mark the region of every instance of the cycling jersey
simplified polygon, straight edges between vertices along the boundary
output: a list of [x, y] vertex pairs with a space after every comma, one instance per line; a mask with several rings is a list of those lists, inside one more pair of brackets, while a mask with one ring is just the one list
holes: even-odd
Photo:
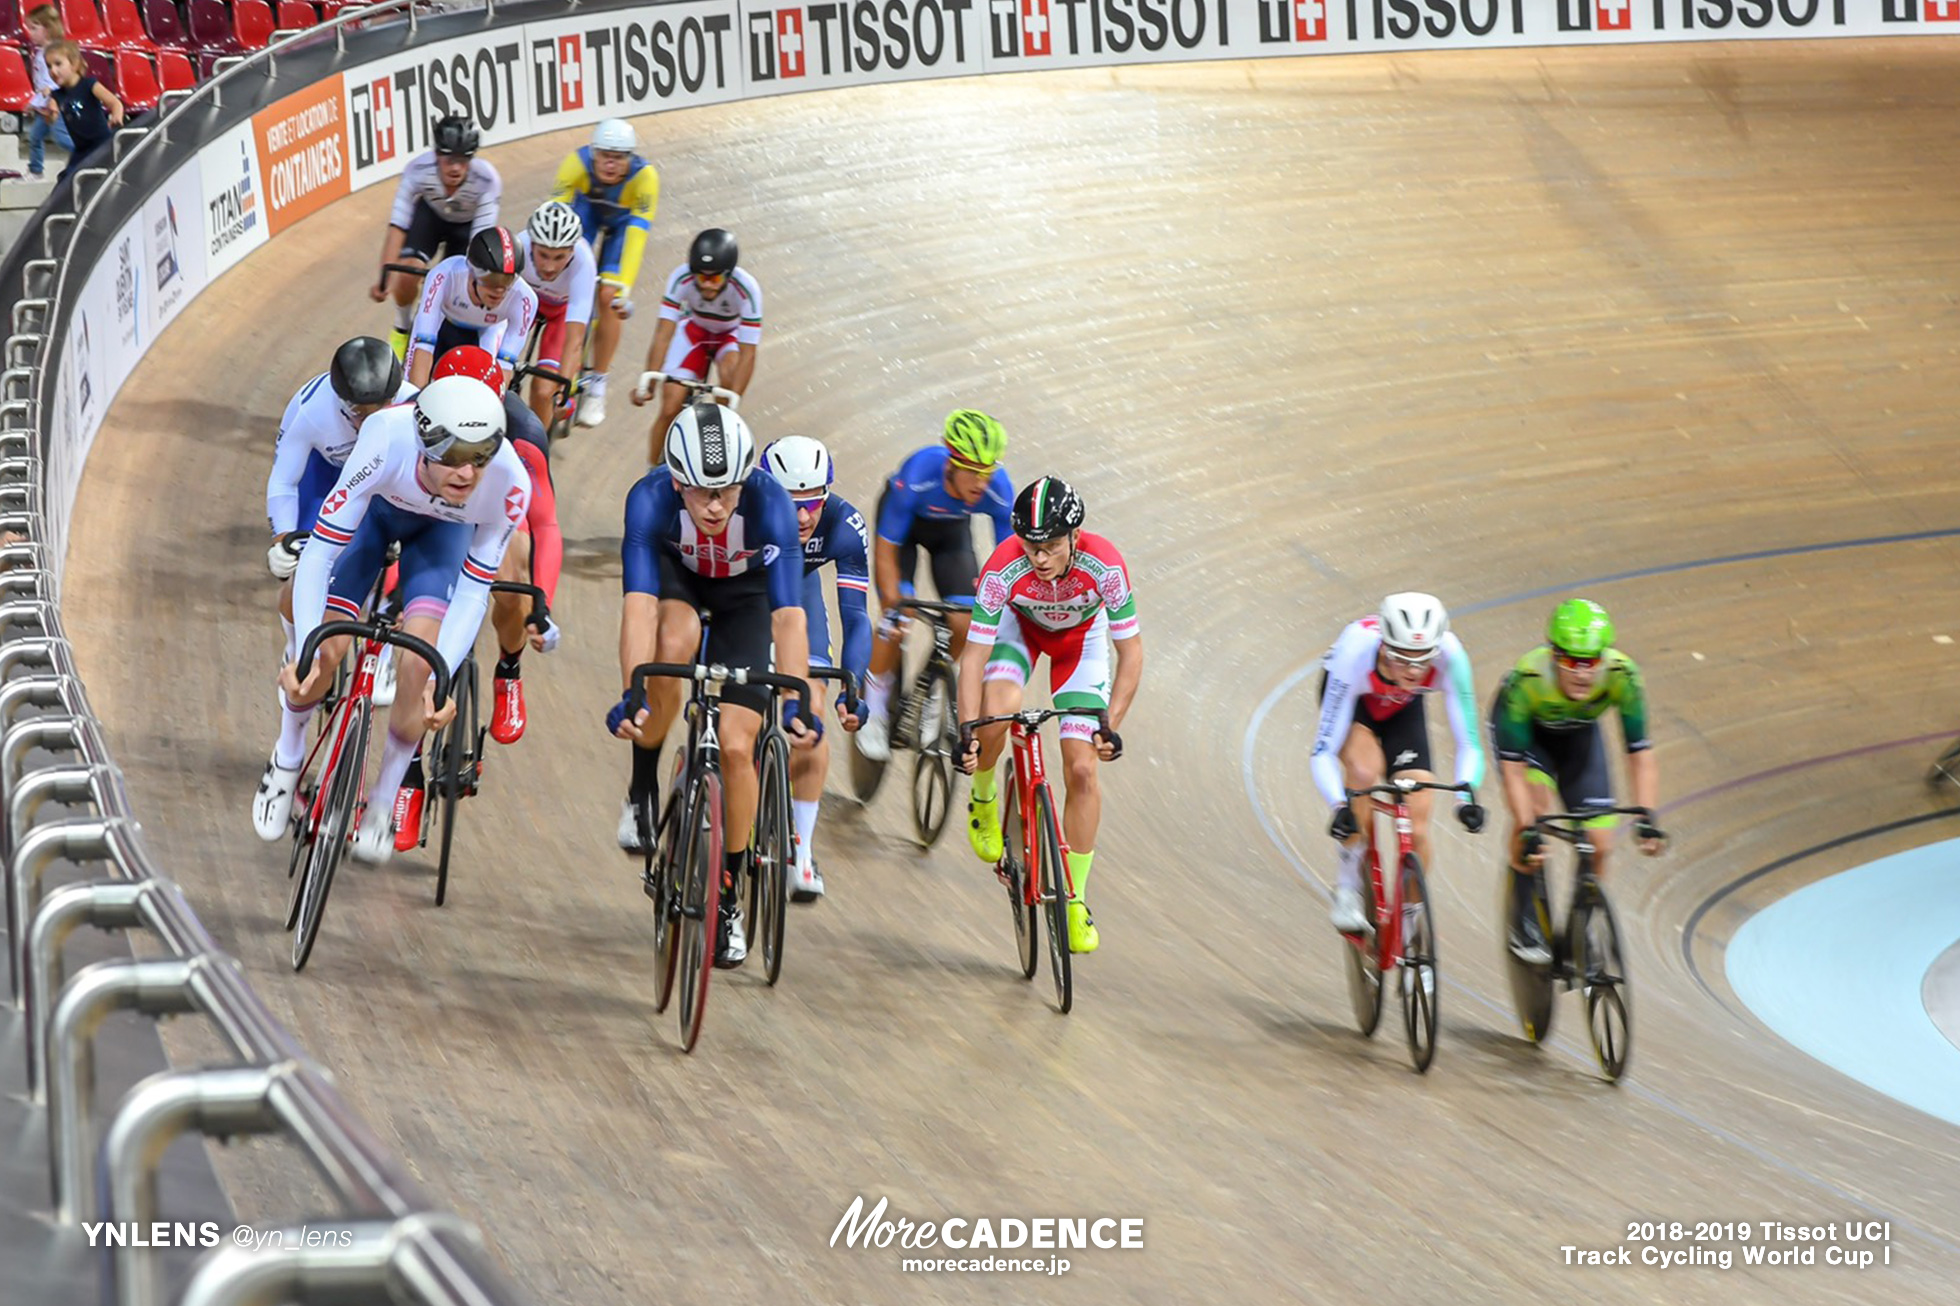
[[573, 254], [557, 276], [547, 281], [540, 278], [532, 253], [533, 238], [528, 230], [518, 234], [516, 240], [523, 256], [524, 268], [521, 276], [537, 297], [540, 315], [553, 314], [560, 320], [590, 325], [597, 277], [596, 265], [591, 247], [582, 237], [575, 245]]
[[824, 566], [835, 564], [838, 607], [843, 630], [842, 667], [861, 683], [868, 669], [872, 640], [871, 624], [867, 608], [869, 544], [864, 516], [838, 495], [829, 495], [810, 539], [804, 542], [803, 604], [808, 618], [811, 661], [818, 665], [831, 666], [828, 615], [823, 600], [820, 571]]
[[759, 345], [762, 323], [762, 297], [758, 282], [740, 266], [734, 268], [724, 281], [720, 291], [711, 297], [704, 294], [694, 273], [685, 263], [674, 269], [668, 279], [659, 314], [662, 320], [688, 324], [711, 336], [724, 337], [732, 335], [737, 344]]
[[1014, 492], [1010, 476], [1004, 466], [996, 466], [980, 504], [972, 507], [952, 495], [946, 488], [946, 473], [950, 450], [942, 444], [922, 448], [906, 458], [889, 482], [878, 512], [877, 537], [895, 545], [905, 544], [914, 520], [962, 521], [977, 513], [986, 513], [994, 523], [996, 546], [1007, 543], [1012, 535], [1011, 511]]
[[418, 202], [425, 204], [446, 224], [469, 224], [470, 234], [497, 225], [502, 182], [496, 168], [482, 157], [472, 157], [468, 174], [452, 194], [443, 186], [434, 151], [426, 151], [409, 162], [402, 175], [391, 211], [390, 226], [409, 231]]
[[[358, 428], [348, 407], [333, 390], [328, 372], [309, 380], [289, 401], [281, 421], [274, 462], [267, 484], [267, 513], [272, 532], [279, 534], [309, 529], [319, 505], [356, 442]], [[417, 391], [404, 381], [394, 397], [396, 403], [412, 397]]]
[[514, 281], [496, 308], [483, 307], [472, 295], [471, 270], [466, 256], [457, 256], [443, 260], [430, 270], [413, 324], [411, 354], [416, 348], [438, 353], [437, 344], [445, 323], [476, 333], [475, 343], [492, 354], [507, 368], [517, 365], [539, 305], [535, 291], [520, 278]]
[[802, 606], [803, 557], [794, 509], [788, 494], [766, 470], [758, 468], [746, 479], [736, 508], [720, 536], [703, 536], [687, 511], [671, 474], [664, 466], [651, 470], [629, 491], [622, 554], [624, 592], [661, 596], [659, 557], [665, 553], [683, 569], [712, 582], [756, 573], [766, 575], [768, 606], [772, 610]]
[[[335, 564], [375, 507], [387, 505], [382, 520], [426, 519], [457, 524], [472, 531], [459, 573], [452, 576], [436, 647], [451, 670], [469, 656], [488, 605], [489, 591], [513, 533], [528, 511], [532, 488], [522, 460], [509, 440], [503, 441], [466, 502], [460, 506], [447, 503], [426, 488], [420, 474], [425, 461], [413, 406], [404, 404], [382, 410], [366, 420], [337, 484], [322, 505], [310, 545], [302, 554], [294, 578], [294, 625], [300, 644], [318, 627], [329, 607], [330, 582], [336, 579]], [[360, 601], [335, 584], [331, 605], [337, 618], [358, 617]]]
[[1139, 635], [1135, 600], [1123, 560], [1112, 544], [1101, 536], [1083, 531], [1069, 569], [1054, 582], [1039, 578], [1019, 538], [1007, 537], [988, 559], [978, 586], [968, 640], [984, 647], [994, 642], [1004, 614], [1011, 610], [1019, 622], [1049, 636], [1085, 630], [1106, 611], [1112, 640], [1122, 641]]
[[610, 186], [601, 185], [592, 171], [592, 147], [583, 147], [566, 156], [558, 169], [552, 199], [571, 204], [581, 221], [585, 236], [599, 257], [599, 275], [623, 288], [630, 288], [636, 279], [648, 230], [657, 207], [659, 191], [658, 171], [638, 153], [631, 157], [623, 181]]
[[1349, 624], [1322, 660], [1326, 679], [1310, 767], [1317, 785], [1332, 808], [1346, 803], [1344, 769], [1339, 755], [1360, 712], [1373, 722], [1383, 722], [1417, 702], [1417, 695], [1443, 693], [1455, 741], [1456, 783], [1476, 786], [1483, 778], [1485, 762], [1468, 656], [1454, 633], [1444, 634], [1419, 686], [1406, 690], [1381, 678], [1377, 661], [1383, 645], [1379, 617], [1370, 616]]
[[556, 516], [555, 495], [544, 448], [527, 440], [513, 439], [508, 442], [517, 452], [527, 471], [532, 489], [528, 510], [520, 528], [530, 534], [532, 541], [531, 567], [532, 581], [545, 592], [547, 607], [554, 603], [556, 587], [561, 573], [564, 549], [562, 532]]
[[1506, 761], [1526, 761], [1536, 732], [1555, 734], [1586, 729], [1612, 707], [1619, 710], [1627, 753], [1642, 751], [1652, 746], [1646, 728], [1647, 713], [1641, 676], [1634, 661], [1616, 649], [1607, 649], [1588, 697], [1577, 701], [1567, 698], [1559, 688], [1551, 648], [1542, 645], [1521, 658], [1502, 685], [1492, 715], [1498, 756]]

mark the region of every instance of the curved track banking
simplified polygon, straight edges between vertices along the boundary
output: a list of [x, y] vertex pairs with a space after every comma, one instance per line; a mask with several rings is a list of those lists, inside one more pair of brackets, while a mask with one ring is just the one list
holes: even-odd
[[[893, 794], [864, 814], [833, 798], [820, 837], [832, 898], [795, 914], [784, 986], [718, 977], [701, 1051], [683, 1060], [649, 1007], [647, 906], [610, 841], [624, 759], [597, 724], [615, 682], [619, 503], [641, 464], [645, 428], [625, 409], [564, 447], [557, 476], [569, 547], [564, 650], [527, 663], [533, 725], [468, 809], [450, 905], [437, 911], [420, 857], [343, 878], [307, 974], [284, 967], [282, 853], [251, 836], [245, 809], [273, 730], [274, 625], [258, 504], [280, 407], [338, 339], [385, 323], [358, 294], [390, 196], [377, 187], [308, 220], [203, 296], [136, 372], [102, 433], [80, 495], [65, 615], [160, 854], [289, 1023], [443, 1196], [480, 1221], [541, 1299], [641, 1303], [679, 1295], [768, 1302], [1354, 1300], [1386, 1291], [1415, 1301], [1948, 1302], [1960, 1259], [1954, 1131], [1804, 1058], [1749, 1017], [1720, 984], [1722, 943], [1751, 910], [1823, 874], [1946, 834], [1941, 820], [1901, 826], [1752, 878], [1704, 914], [1687, 949], [1728, 1009], [1695, 986], [1680, 931], [1700, 903], [1779, 857], [1931, 811], [1920, 748], [1866, 749], [1942, 729], [1955, 648], [1938, 642], [1956, 570], [1956, 478], [1931, 443], [1952, 408], [1956, 88], [1945, 43], [1776, 42], [1160, 67], [828, 93], [642, 120], [666, 192], [639, 300], [698, 225], [734, 225], [766, 290], [769, 325], [750, 411], [759, 430], [827, 438], [857, 499], [957, 401], [992, 405], [1012, 429], [1011, 470], [1070, 474], [1138, 578], [1150, 665], [1111, 792], [1093, 893], [1105, 948], [1081, 964], [1076, 1014], [1060, 1019], [1013, 971], [1010, 926], [992, 877], [954, 841], [918, 857]], [[1497, 839], [1438, 836], [1444, 1039], [1434, 1072], [1415, 1078], [1391, 1029], [1371, 1044], [1352, 1033], [1336, 940], [1293, 866], [1326, 876], [1329, 850], [1303, 758], [1311, 706], [1295, 673], [1384, 591], [1422, 585], [1455, 604], [1483, 686], [1535, 637], [1546, 602], [1494, 600], [1621, 572], [1598, 589], [1649, 678], [1668, 796], [1754, 779], [1678, 807], [1674, 853], [1619, 876], [1640, 1023], [1631, 1082], [1615, 1091], [1596, 1080], [1570, 998], [1548, 1051], [1516, 1039], [1495, 934]], [[825, 1245], [856, 1194], [910, 1216], [1143, 1215], [1147, 1250], [1088, 1252], [1057, 1282], [901, 1274], [898, 1254]], [[1617, 1245], [1634, 1219], [1838, 1221], [1891, 1218], [1893, 1261], [1885, 1270], [1569, 1270], [1558, 1247]], [[497, 149], [517, 210], [540, 196], [563, 135]], [[249, 1210], [294, 1182], [250, 1151], [223, 1158]], [[1773, 550], [1931, 532], [1854, 549]]]

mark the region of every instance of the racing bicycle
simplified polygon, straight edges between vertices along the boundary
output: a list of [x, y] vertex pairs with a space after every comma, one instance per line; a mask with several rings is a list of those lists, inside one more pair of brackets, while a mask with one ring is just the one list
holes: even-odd
[[[956, 708], [956, 665], [951, 653], [951, 630], [946, 617], [971, 612], [971, 605], [930, 601], [907, 597], [900, 600], [897, 611], [917, 613], [928, 622], [933, 646], [917, 675], [908, 681], [899, 676], [904, 689], [894, 691], [889, 736], [892, 752], [905, 748], [914, 751], [911, 798], [915, 837], [922, 847], [932, 848], [943, 833], [952, 805], [959, 735]], [[872, 760], [855, 747], [851, 748], [851, 777], [854, 794], [861, 804], [868, 804], [880, 787], [889, 762]]]
[[[1602, 1074], [1615, 1083], [1625, 1075], [1631, 1048], [1630, 982], [1617, 919], [1596, 869], [1597, 851], [1586, 824], [1600, 817], [1628, 815], [1651, 821], [1649, 808], [1613, 805], [1576, 813], [1552, 813], [1539, 818], [1533, 828], [1539, 835], [1572, 844], [1578, 860], [1575, 885], [1562, 928], [1554, 928], [1544, 870], [1533, 875], [1533, 908], [1553, 956], [1550, 965], [1532, 965], [1505, 951], [1514, 1001], [1524, 1034], [1532, 1043], [1542, 1043], [1551, 1030], [1555, 992], [1580, 989], [1585, 999], [1591, 1043]], [[1505, 921], [1515, 920], [1516, 875], [1506, 876]]]
[[1349, 802], [1366, 797], [1389, 809], [1397, 844], [1392, 873], [1385, 876], [1374, 810], [1366, 823], [1366, 873], [1363, 877], [1364, 912], [1372, 927], [1359, 936], [1347, 936], [1347, 973], [1352, 1009], [1362, 1035], [1372, 1037], [1378, 1026], [1384, 1002], [1384, 975], [1396, 975], [1412, 1063], [1417, 1073], [1425, 1073], [1434, 1060], [1437, 1032], [1437, 956], [1435, 927], [1423, 869], [1414, 849], [1413, 824], [1407, 797], [1420, 789], [1471, 794], [1471, 786], [1395, 777], [1383, 784], [1344, 791]]

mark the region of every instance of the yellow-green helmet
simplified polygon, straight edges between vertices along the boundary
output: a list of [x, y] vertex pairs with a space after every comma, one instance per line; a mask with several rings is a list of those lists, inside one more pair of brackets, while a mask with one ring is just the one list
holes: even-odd
[[1610, 618], [1602, 606], [1587, 599], [1569, 599], [1557, 606], [1548, 622], [1547, 639], [1554, 650], [1574, 657], [1595, 658], [1601, 656], [1612, 644], [1615, 632]]
[[951, 412], [945, 420], [943, 439], [955, 458], [977, 469], [990, 469], [1000, 462], [1006, 446], [1006, 433], [998, 421], [978, 410], [962, 409]]

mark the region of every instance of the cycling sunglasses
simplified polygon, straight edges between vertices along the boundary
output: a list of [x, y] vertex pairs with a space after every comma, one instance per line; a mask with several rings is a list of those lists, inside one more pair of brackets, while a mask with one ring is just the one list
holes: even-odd
[[1600, 656], [1582, 657], [1568, 654], [1562, 651], [1554, 650], [1554, 656], [1557, 663], [1560, 667], [1570, 670], [1585, 670], [1595, 668], [1603, 660]]

